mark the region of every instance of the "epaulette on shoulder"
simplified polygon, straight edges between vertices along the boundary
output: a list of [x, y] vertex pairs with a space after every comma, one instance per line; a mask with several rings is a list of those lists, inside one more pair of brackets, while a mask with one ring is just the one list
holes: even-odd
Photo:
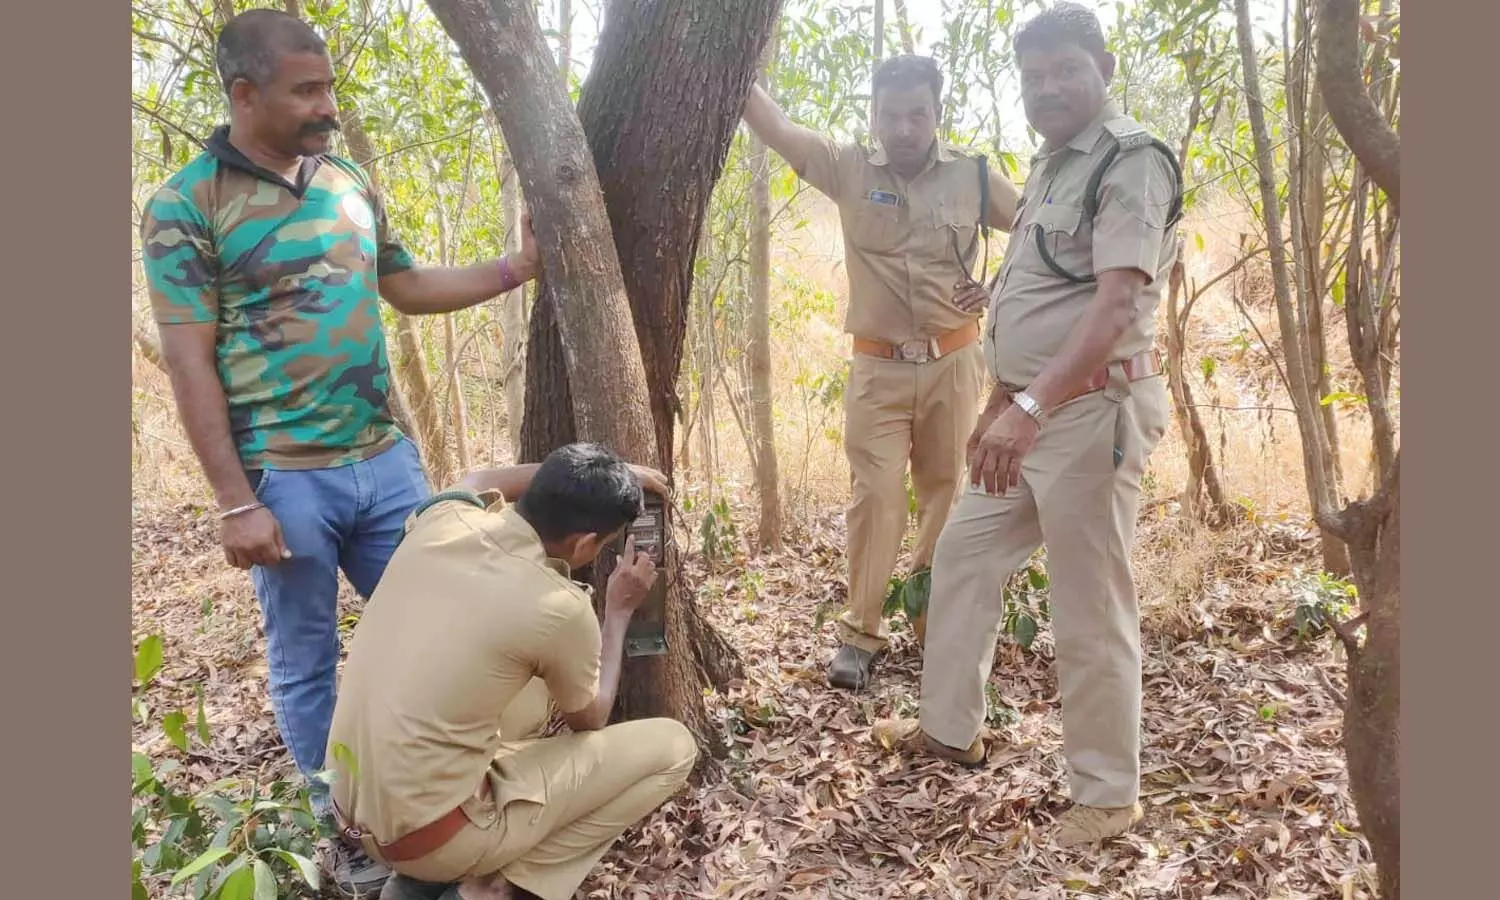
[[1128, 116], [1119, 116], [1106, 121], [1102, 127], [1111, 135], [1122, 151], [1137, 149], [1151, 145], [1155, 137], [1143, 125]]

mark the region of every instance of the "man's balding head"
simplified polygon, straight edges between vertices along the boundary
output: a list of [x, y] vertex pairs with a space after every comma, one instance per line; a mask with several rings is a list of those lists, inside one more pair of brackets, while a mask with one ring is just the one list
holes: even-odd
[[334, 77], [325, 40], [303, 21], [282, 11], [256, 8], [237, 15], [224, 26], [217, 40], [216, 65], [232, 114], [231, 132], [238, 143], [247, 142], [264, 155], [287, 161], [328, 151], [331, 132], [338, 129], [337, 110], [332, 96]]
[[1108, 51], [1100, 21], [1091, 9], [1070, 0], [1060, 0], [1024, 24], [1013, 39], [1013, 46], [1021, 74], [1022, 99], [1029, 122], [1052, 145], [1067, 143], [1102, 112], [1107, 99], [1107, 86], [1114, 73], [1115, 57]]
[[216, 49], [216, 63], [222, 86], [227, 95], [236, 81], [242, 79], [262, 89], [273, 81], [281, 56], [291, 54], [327, 54], [327, 43], [305, 22], [282, 11], [262, 8], [247, 11], [232, 18], [219, 33]]

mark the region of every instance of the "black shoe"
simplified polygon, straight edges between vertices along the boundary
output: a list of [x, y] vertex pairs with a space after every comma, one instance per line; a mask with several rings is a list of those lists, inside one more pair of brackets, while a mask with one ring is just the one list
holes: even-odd
[[438, 900], [453, 885], [441, 882], [425, 882], [395, 873], [386, 882], [378, 900]]
[[391, 875], [390, 870], [379, 862], [368, 857], [361, 848], [353, 847], [336, 837], [320, 840], [319, 855], [320, 867], [333, 883], [339, 895], [352, 900], [369, 900], [380, 896]]
[[871, 668], [875, 653], [863, 650], [850, 644], [844, 644], [831, 663], [828, 678], [831, 686], [848, 690], [859, 690], [865, 688], [871, 681]]

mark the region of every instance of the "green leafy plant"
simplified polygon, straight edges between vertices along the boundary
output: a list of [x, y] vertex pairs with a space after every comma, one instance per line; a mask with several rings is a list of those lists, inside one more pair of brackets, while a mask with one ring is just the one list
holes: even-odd
[[1048, 595], [1050, 583], [1044, 560], [1039, 557], [1033, 557], [1028, 566], [1013, 575], [1004, 589], [1005, 614], [1003, 620], [1003, 631], [1014, 638], [1024, 650], [1031, 650], [1039, 631], [1040, 624], [1050, 618]]
[[905, 577], [894, 576], [889, 580], [887, 592], [883, 602], [882, 613], [888, 619], [900, 612], [909, 623], [925, 612], [931, 593], [931, 567], [920, 567]]
[[732, 559], [739, 545], [739, 532], [727, 500], [721, 497], [705, 510], [699, 529], [702, 554], [712, 565]]
[[1357, 588], [1350, 582], [1323, 572], [1307, 574], [1297, 570], [1288, 582], [1293, 602], [1292, 626], [1301, 641], [1320, 636], [1328, 630], [1332, 622], [1351, 616], [1357, 601]]
[[[191, 897], [195, 900], [272, 900], [296, 895], [303, 885], [316, 892], [320, 876], [311, 858], [318, 830], [305, 789], [280, 780], [265, 789], [233, 779], [219, 781], [196, 793], [182, 789], [182, 763], [171, 758], [154, 761], [146, 753], [132, 751], [132, 900], [146, 900], [148, 883], [164, 884], [167, 895]], [[143, 723], [150, 715], [143, 696], [165, 664], [165, 647], [160, 635], [149, 635], [136, 646], [131, 713]], [[161, 721], [164, 734], [178, 751], [186, 753], [194, 736], [205, 746], [211, 737], [201, 685], [193, 685], [196, 707], [191, 735], [186, 712], [168, 712]]]
[[317, 830], [305, 789], [279, 780], [263, 792], [252, 783], [246, 793], [237, 780], [220, 781], [197, 793], [183, 792], [172, 784], [181, 764], [169, 759], [153, 765], [149, 757], [137, 751], [132, 760], [132, 843], [137, 855], [132, 866], [132, 900], [147, 898], [146, 883], [154, 879], [165, 883], [170, 893], [200, 900], [265, 900], [296, 895], [302, 886], [317, 891], [321, 876], [312, 860]]

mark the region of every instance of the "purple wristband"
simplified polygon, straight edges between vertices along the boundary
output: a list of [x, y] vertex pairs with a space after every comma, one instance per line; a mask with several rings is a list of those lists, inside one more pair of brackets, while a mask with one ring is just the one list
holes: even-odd
[[503, 294], [508, 292], [519, 286], [520, 282], [515, 279], [509, 265], [508, 256], [502, 256], [499, 261], [499, 266], [501, 275], [502, 285], [499, 293]]

